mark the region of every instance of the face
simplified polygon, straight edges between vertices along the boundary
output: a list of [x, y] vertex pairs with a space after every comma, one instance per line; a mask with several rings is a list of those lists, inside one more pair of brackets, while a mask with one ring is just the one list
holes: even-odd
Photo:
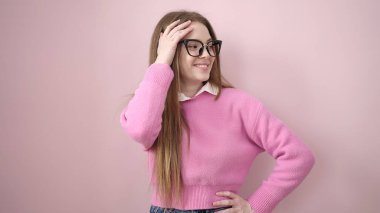
[[[181, 51], [179, 55], [179, 64], [181, 72], [181, 83], [182, 83], [188, 86], [195, 85], [200, 85], [203, 81], [207, 81], [209, 79], [210, 75], [211, 68], [214, 62], [215, 57], [210, 56], [205, 47], [201, 55], [197, 57], [190, 56], [186, 50], [185, 45], [181, 44]], [[195, 39], [199, 40], [205, 44], [211, 39], [209, 32], [205, 25], [198, 22], [193, 22], [189, 25], [193, 27], [193, 30], [189, 33], [182, 39]], [[199, 64], [207, 64], [207, 67], [204, 67], [204, 65], [197, 65]]]

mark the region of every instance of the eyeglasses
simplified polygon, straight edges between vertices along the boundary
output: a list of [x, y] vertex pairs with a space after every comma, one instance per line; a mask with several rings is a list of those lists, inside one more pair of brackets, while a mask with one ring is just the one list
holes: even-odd
[[200, 40], [194, 39], [185, 39], [181, 41], [180, 40], [179, 44], [184, 44], [189, 55], [194, 57], [198, 57], [202, 55], [205, 46], [207, 51], [210, 56], [215, 57], [220, 54], [219, 53], [221, 48], [222, 41], [220, 40], [214, 40], [210, 41], [205, 44], [203, 44]]

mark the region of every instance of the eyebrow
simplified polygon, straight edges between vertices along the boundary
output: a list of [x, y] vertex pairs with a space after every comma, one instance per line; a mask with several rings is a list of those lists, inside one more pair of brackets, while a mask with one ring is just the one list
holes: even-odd
[[[214, 39], [210, 38], [206, 41], [206, 43], [213, 40]], [[200, 39], [194, 38], [193, 39], [201, 41]]]

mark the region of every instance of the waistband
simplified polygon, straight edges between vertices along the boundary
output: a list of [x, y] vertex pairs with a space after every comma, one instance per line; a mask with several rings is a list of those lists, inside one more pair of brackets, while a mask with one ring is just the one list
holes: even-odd
[[225, 197], [216, 195], [216, 192], [225, 191], [230, 191], [234, 193], [239, 194], [239, 189], [241, 185], [234, 184], [232, 185], [184, 185], [183, 190], [183, 204], [178, 200], [173, 202], [172, 206], [164, 206], [164, 205], [159, 196], [156, 192], [154, 187], [153, 192], [151, 200], [151, 205], [152, 205], [164, 208], [174, 208], [179, 210], [204, 209], [211, 209], [215, 208], [213, 202], [227, 199]]
[[150, 213], [187, 213], [213, 213], [217, 211], [220, 211], [225, 209], [232, 208], [232, 206], [222, 207], [215, 208], [209, 209], [199, 209], [185, 210], [181, 210], [173, 208], [163, 208], [158, 206], [152, 205], [151, 205], [150, 209]]

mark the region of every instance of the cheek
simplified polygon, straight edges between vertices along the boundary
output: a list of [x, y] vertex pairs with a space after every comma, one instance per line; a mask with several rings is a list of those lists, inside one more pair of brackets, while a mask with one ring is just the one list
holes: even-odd
[[182, 75], [187, 76], [191, 76], [193, 72], [194, 66], [193, 68], [193, 63], [195, 63], [194, 60], [188, 57], [184, 56], [180, 57], [180, 67]]
[[183, 63], [183, 67], [187, 69], [188, 70], [193, 68], [193, 64], [195, 63], [193, 58], [189, 56], [190, 57], [186, 56], [184, 56], [182, 61]]
[[183, 68], [187, 69], [191, 68], [194, 62], [194, 61], [193, 57], [189, 56], [186, 51], [187, 50], [182, 50], [180, 54], [179, 61], [180, 59], [180, 66]]
[[188, 58], [187, 61], [188, 66], [191, 68], [193, 68], [193, 65], [195, 62], [193, 58]]

